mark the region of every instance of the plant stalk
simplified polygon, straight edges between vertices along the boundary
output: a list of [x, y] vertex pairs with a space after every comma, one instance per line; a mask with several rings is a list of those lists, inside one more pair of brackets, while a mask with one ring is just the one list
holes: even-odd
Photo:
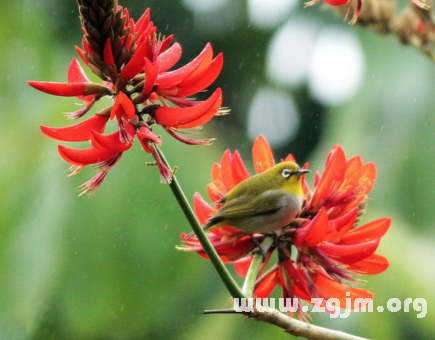
[[[207, 237], [195, 215], [175, 175], [174, 175], [169, 186], [178, 203], [207, 255], [215, 268], [227, 289], [233, 298], [245, 298], [245, 296], [219, 257], [213, 246]], [[156, 145], [155, 147], [164, 164], [172, 171], [172, 170], [166, 158], [158, 146]]]

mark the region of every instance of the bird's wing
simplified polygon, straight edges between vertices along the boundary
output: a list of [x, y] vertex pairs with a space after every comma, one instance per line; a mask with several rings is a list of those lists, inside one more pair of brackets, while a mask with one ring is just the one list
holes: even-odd
[[225, 203], [218, 212], [212, 219], [216, 218], [220, 220], [241, 218], [254, 216], [256, 215], [272, 213], [280, 209], [282, 206], [280, 205], [281, 199], [287, 192], [280, 190], [271, 190], [263, 193], [263, 194], [254, 197], [249, 195], [244, 195], [234, 199]]

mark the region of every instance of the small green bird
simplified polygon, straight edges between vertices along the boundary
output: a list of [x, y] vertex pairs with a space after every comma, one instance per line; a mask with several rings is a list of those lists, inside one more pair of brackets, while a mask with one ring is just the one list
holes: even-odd
[[[279, 230], [289, 224], [297, 215], [302, 210], [303, 194], [301, 176], [310, 171], [305, 169], [301, 169], [295, 162], [284, 162], [278, 164], [267, 170], [259, 174], [249, 178], [241, 182], [231, 190], [221, 199], [215, 203], [223, 203], [216, 214], [207, 221], [203, 228], [205, 230], [212, 228], [227, 226], [231, 226], [248, 234], [259, 233], [265, 234], [271, 232]], [[193, 232], [187, 235], [187, 239], [194, 234]]]

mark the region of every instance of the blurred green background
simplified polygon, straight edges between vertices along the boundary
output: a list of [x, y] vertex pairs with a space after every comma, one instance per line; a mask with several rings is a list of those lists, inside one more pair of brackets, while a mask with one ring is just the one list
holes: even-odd
[[[78, 197], [75, 188], [95, 174], [91, 168], [68, 180], [64, 171], [68, 166], [57, 154], [56, 143], [40, 134], [39, 125], [64, 126], [69, 124], [60, 113], [75, 110], [75, 100], [46, 95], [27, 87], [26, 80], [65, 81], [67, 68], [82, 38], [76, 2], [72, 0], [1, 1], [2, 19], [0, 23], [0, 113], [0, 339], [289, 339], [280, 329], [236, 316], [201, 316], [203, 309], [230, 308], [229, 296], [209, 262], [192, 253], [179, 252], [174, 247], [180, 243], [179, 232], [190, 230], [168, 187], [159, 183], [157, 169], [144, 166], [152, 159], [136, 144], [110, 173], [94, 198]], [[433, 339], [435, 332], [434, 250], [435, 146], [435, 64], [418, 52], [399, 44], [394, 37], [383, 37], [343, 22], [342, 18], [323, 11], [321, 5], [302, 10], [302, 1], [161, 0], [145, 1], [121, 0], [136, 20], [150, 6], [152, 19], [162, 34], [173, 34], [184, 50], [180, 66], [197, 55], [208, 41], [217, 53], [224, 52], [225, 67], [212, 89], [221, 86], [224, 92], [224, 105], [232, 109], [230, 116], [218, 117], [204, 127], [204, 138], [219, 137], [213, 146], [191, 147], [177, 143], [165, 135], [163, 149], [172, 164], [181, 167], [177, 175], [190, 200], [196, 190], [205, 195], [212, 165], [227, 147], [240, 152], [251, 170], [251, 149], [253, 138], [263, 132], [273, 147], [277, 159], [292, 151], [301, 163], [309, 160], [311, 169], [322, 171], [327, 152], [337, 143], [341, 143], [349, 157], [356, 154], [376, 163], [378, 174], [364, 221], [390, 215], [394, 223], [377, 251], [391, 259], [390, 268], [383, 274], [368, 278], [364, 286], [375, 293], [375, 306], [386, 306], [388, 299], [425, 298], [428, 305], [428, 315], [418, 320], [416, 311], [353, 313], [346, 319], [331, 319], [326, 315], [314, 315], [314, 323], [374, 339]]]

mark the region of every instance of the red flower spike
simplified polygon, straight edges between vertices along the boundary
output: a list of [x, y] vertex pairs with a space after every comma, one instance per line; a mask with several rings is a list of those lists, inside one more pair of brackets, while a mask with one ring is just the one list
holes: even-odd
[[100, 149], [93, 147], [86, 149], [74, 149], [63, 146], [64, 145], [59, 145], [58, 148], [59, 153], [64, 160], [71, 164], [81, 166], [93, 164], [105, 161], [111, 158], [114, 154], [114, 152], [106, 149]]
[[275, 163], [271, 148], [263, 135], [260, 135], [254, 142], [252, 154], [253, 158], [253, 161], [256, 173], [258, 174], [274, 166]]
[[[342, 306], [346, 306], [348, 291], [353, 302], [357, 297], [369, 298], [374, 295], [362, 289], [348, 287], [349, 283], [357, 283], [356, 274], [377, 274], [388, 268], [388, 259], [374, 253], [390, 224], [390, 220], [386, 218], [374, 221], [355, 229], [357, 219], [361, 214], [360, 204], [372, 188], [376, 172], [373, 163], [363, 164], [359, 156], [346, 160], [343, 149], [337, 144], [327, 157], [324, 174], [315, 176], [313, 196], [304, 178], [302, 178], [305, 202], [311, 197], [296, 220], [285, 229], [282, 237], [278, 239], [277, 249], [279, 262], [257, 277], [254, 292], [255, 297], [268, 297], [274, 288], [278, 286], [282, 288], [284, 298], [299, 298], [311, 303], [311, 298], [339, 298]], [[237, 273], [245, 277], [252, 261], [251, 257], [240, 259], [243, 254], [247, 254], [255, 247], [246, 234], [228, 226], [212, 229], [207, 234], [219, 255], [226, 262], [234, 262]], [[206, 187], [212, 202], [217, 202], [233, 187], [249, 176], [238, 152], [231, 155], [231, 150], [226, 150], [219, 163], [214, 164], [212, 170], [213, 182]], [[272, 152], [264, 137], [260, 135], [254, 143], [253, 150], [254, 164], [257, 174], [275, 165]], [[218, 207], [210, 206], [197, 193], [194, 199], [196, 215], [203, 224], [217, 211]], [[195, 251], [201, 256], [207, 258], [199, 244], [184, 240], [189, 251]], [[306, 316], [302, 311], [299, 303], [297, 313], [298, 318], [305, 320]], [[294, 251], [292, 246], [296, 246], [297, 253], [294, 261], [289, 258]], [[294, 161], [294, 156], [288, 155], [285, 161]], [[273, 252], [269, 252], [267, 259], [271, 258]], [[306, 169], [307, 163], [301, 168]]]
[[90, 139], [92, 131], [103, 133], [108, 117], [106, 116], [96, 115], [80, 123], [69, 127], [57, 128], [53, 128], [42, 126], [40, 127], [43, 134], [48, 137], [60, 141], [74, 141], [72, 142], [86, 141]]
[[[155, 115], [156, 119], [161, 125], [166, 126], [182, 128], [194, 127], [201, 124], [191, 126], [189, 123], [196, 121], [203, 116], [208, 117], [213, 108], [216, 106], [220, 107], [222, 100], [222, 93], [220, 87], [207, 100], [195, 106], [186, 108], [160, 107], [156, 109]], [[217, 110], [216, 110], [213, 115], [215, 114]]]
[[113, 55], [110, 38], [109, 37], [106, 41], [104, 48], [103, 55], [105, 64], [110, 65], [116, 64], [113, 57]]
[[[113, 152], [123, 152], [131, 148], [133, 144], [129, 143], [122, 142], [119, 137], [119, 130], [111, 134], [105, 135], [99, 133], [95, 131], [92, 131], [91, 136], [91, 144], [95, 147], [101, 149], [101, 148], [109, 150]], [[127, 124], [126, 127], [127, 132], [132, 136], [133, 136], [135, 132], [135, 128], [132, 124]]]
[[355, 244], [370, 241], [381, 238], [388, 230], [390, 226], [391, 220], [390, 218], [382, 218], [377, 220], [370, 222], [365, 225], [355, 229], [349, 232], [342, 237], [343, 244]]

